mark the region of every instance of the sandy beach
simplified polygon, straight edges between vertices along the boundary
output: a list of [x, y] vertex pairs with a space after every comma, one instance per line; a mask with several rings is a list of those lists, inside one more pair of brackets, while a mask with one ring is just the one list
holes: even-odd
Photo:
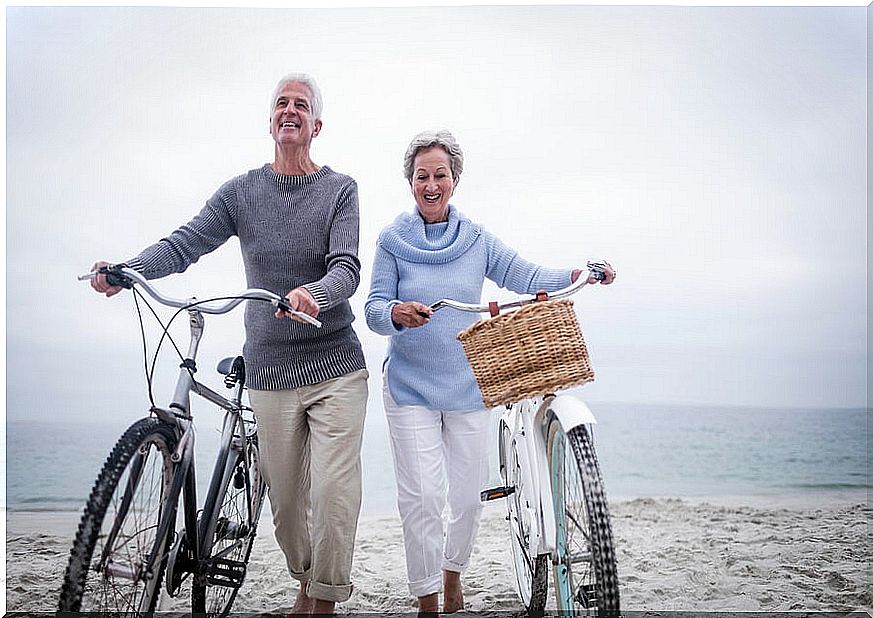
[[[630, 611], [831, 611], [848, 612], [873, 610], [873, 587], [870, 567], [871, 549], [869, 529], [873, 513], [863, 494], [833, 499], [742, 499], [738, 498], [696, 499], [645, 498], [612, 503], [623, 609]], [[35, 513], [7, 512], [6, 553], [6, 609], [10, 611], [53, 611], [77, 518], [73, 513]], [[354, 593], [348, 602], [339, 606], [339, 613], [367, 612], [398, 613], [414, 611], [413, 599], [407, 590], [399, 520], [394, 516], [361, 518], [353, 568]], [[487, 505], [471, 564], [463, 578], [467, 611], [518, 611], [503, 503]], [[286, 574], [282, 555], [273, 538], [269, 513], [263, 520], [245, 584], [233, 610], [254, 613], [281, 613], [289, 610], [296, 584]], [[160, 610], [188, 611], [187, 598], [162, 599]]]

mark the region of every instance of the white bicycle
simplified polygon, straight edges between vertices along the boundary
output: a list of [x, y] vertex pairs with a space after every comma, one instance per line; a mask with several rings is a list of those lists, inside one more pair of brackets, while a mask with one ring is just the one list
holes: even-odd
[[[548, 594], [548, 565], [552, 563], [557, 610], [563, 615], [618, 616], [620, 603], [615, 553], [609, 512], [593, 441], [593, 427], [597, 421], [585, 403], [565, 392], [518, 399], [506, 404], [499, 421], [499, 467], [504, 486], [482, 491], [482, 501], [506, 497], [512, 550], [519, 596], [529, 614], [543, 614]], [[468, 312], [495, 314], [504, 309], [520, 307], [545, 299], [541, 294], [498, 305], [473, 305], [444, 298], [430, 306], [434, 311], [446, 307]], [[547, 296], [553, 300], [572, 295], [587, 284], [588, 276], [581, 275], [574, 284]], [[589, 276], [603, 278], [603, 262], [588, 262]]]

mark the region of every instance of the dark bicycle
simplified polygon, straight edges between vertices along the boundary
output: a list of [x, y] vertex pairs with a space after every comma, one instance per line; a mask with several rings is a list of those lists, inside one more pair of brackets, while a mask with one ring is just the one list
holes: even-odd
[[[138, 287], [160, 303], [188, 314], [191, 341], [182, 361], [172, 401], [165, 407], [156, 406], [149, 387], [152, 404], [149, 415], [130, 426], [116, 443], [97, 478], [84, 510], [66, 568], [58, 607], [61, 612], [107, 612], [113, 615], [140, 614], [155, 611], [163, 579], [169, 596], [177, 596], [185, 579], [191, 578], [192, 613], [227, 616], [244, 579], [266, 491], [261, 472], [256, 424], [250, 408], [241, 402], [245, 386], [245, 366], [242, 356], [224, 359], [218, 366], [227, 387], [235, 389], [230, 400], [195, 380], [197, 350], [204, 330], [204, 314], [225, 314], [244, 301], [264, 301], [320, 327], [318, 320], [294, 311], [276, 293], [253, 288], [236, 295], [206, 301], [172, 299], [162, 295], [137, 272], [120, 266], [100, 269], [111, 284], [128, 288], [145, 301]], [[194, 458], [195, 436], [190, 394], [203, 398], [225, 411], [218, 452], [202, 511], [198, 511]], [[79, 279], [93, 278], [94, 272]]]

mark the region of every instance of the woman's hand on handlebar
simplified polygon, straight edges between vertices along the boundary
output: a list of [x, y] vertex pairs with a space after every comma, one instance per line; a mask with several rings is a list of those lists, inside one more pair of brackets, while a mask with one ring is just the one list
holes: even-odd
[[[317, 303], [309, 291], [301, 286], [290, 291], [285, 297], [289, 306], [294, 310], [308, 315], [314, 318], [318, 316], [320, 309]], [[277, 309], [274, 316], [277, 318], [289, 317], [294, 320], [303, 323], [307, 323], [304, 319], [292, 314], [287, 313], [281, 309]]]
[[[97, 273], [90, 281], [91, 286], [96, 292], [104, 294], [108, 297], [110, 297], [120, 292], [124, 287], [111, 285], [107, 281], [106, 275]], [[100, 268], [113, 266], [109, 263], [104, 261], [97, 261], [92, 267], [91, 272], [98, 271]]]
[[407, 301], [393, 306], [391, 314], [392, 321], [397, 324], [410, 328], [414, 328], [422, 326], [428, 323], [434, 311], [428, 306], [416, 301]]
[[[612, 266], [607, 262], [602, 262], [601, 272], [603, 277], [599, 277], [592, 274], [589, 276], [588, 283], [593, 284], [599, 282], [604, 285], [608, 285], [612, 283], [616, 276], [616, 272]], [[584, 271], [580, 269], [575, 269], [571, 275], [571, 282], [575, 282]]]

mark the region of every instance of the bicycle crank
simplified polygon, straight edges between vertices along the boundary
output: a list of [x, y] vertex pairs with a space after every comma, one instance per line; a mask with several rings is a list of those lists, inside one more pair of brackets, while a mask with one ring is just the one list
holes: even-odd
[[165, 588], [170, 597], [175, 597], [186, 577], [188, 575], [194, 571], [195, 564], [191, 556], [187, 543], [185, 534], [181, 532], [178, 536], [171, 549], [167, 559], [166, 576]]

